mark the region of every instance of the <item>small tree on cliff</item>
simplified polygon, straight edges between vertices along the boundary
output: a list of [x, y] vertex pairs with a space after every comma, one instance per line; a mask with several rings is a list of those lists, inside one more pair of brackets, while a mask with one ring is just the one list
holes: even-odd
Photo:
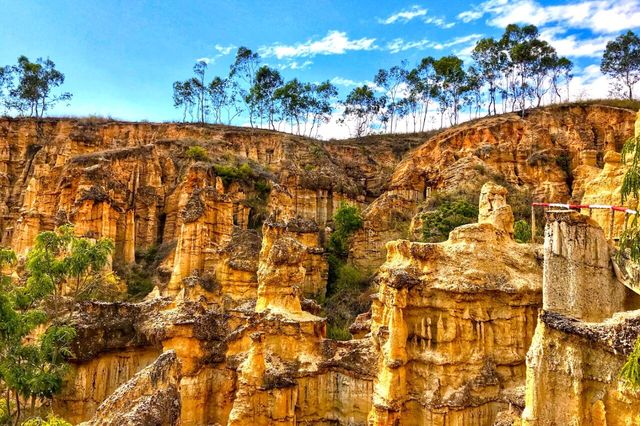
[[[638, 132], [638, 127], [640, 123], [636, 122], [636, 134], [625, 143], [622, 152], [622, 164], [628, 164], [628, 168], [624, 176], [621, 191], [621, 200], [623, 204], [631, 197], [637, 203], [640, 198], [640, 132]], [[626, 226], [621, 236], [619, 244], [620, 253], [625, 253], [635, 262], [640, 261], [640, 225], [638, 222], [638, 214], [632, 216], [631, 222]], [[640, 387], [640, 336], [638, 336], [634, 349], [621, 371], [621, 377], [634, 387]]]
[[49, 295], [53, 296], [53, 306], [57, 315], [59, 311], [59, 303], [66, 287], [66, 292], [75, 300], [90, 297], [93, 291], [101, 287], [104, 281], [103, 269], [107, 264], [114, 249], [114, 243], [109, 239], [103, 238], [93, 242], [87, 239], [76, 237], [73, 233], [73, 225], [64, 225], [53, 231], [42, 232], [36, 238], [34, 246], [27, 255], [26, 268], [29, 275], [27, 280], [24, 295], [19, 301], [25, 306], [32, 306], [34, 302]]
[[349, 94], [343, 103], [344, 107], [343, 117], [340, 122], [344, 123], [348, 121], [353, 123], [352, 135], [356, 137], [362, 137], [368, 133], [375, 118], [380, 111], [384, 102], [376, 97], [372, 89], [366, 85], [354, 88]]
[[359, 229], [363, 226], [363, 220], [360, 209], [356, 206], [341, 202], [333, 217], [334, 228], [327, 245], [329, 266], [326, 298], [324, 302], [324, 311], [327, 318], [327, 336], [332, 339], [345, 340], [351, 337], [348, 328], [356, 315], [366, 311], [369, 307], [369, 299], [366, 289], [369, 283], [369, 277], [352, 265], [347, 263], [349, 248], [349, 238]]
[[[34, 339], [33, 334], [36, 327], [47, 323], [49, 319], [44, 311], [35, 307], [44, 303], [45, 294], [31, 293], [37, 288], [28, 286], [22, 287], [13, 283], [10, 277], [0, 273], [0, 382], [5, 393], [3, 410], [6, 420], [18, 425], [23, 415], [22, 411], [23, 401], [31, 401], [31, 415], [34, 414], [37, 399], [49, 399], [60, 391], [67, 366], [66, 362], [70, 355], [69, 345], [75, 337], [75, 329], [59, 324], [50, 325], [39, 338]], [[0, 249], [0, 271], [11, 266], [17, 260], [15, 255], [11, 250]], [[32, 306], [26, 307], [20, 303], [26, 298], [33, 301]]]
[[607, 44], [601, 63], [601, 72], [612, 79], [612, 93], [621, 95], [629, 99], [634, 99], [633, 90], [635, 85], [640, 79], [640, 38], [633, 31], [629, 31]]
[[64, 74], [55, 68], [55, 64], [52, 60], [39, 58], [33, 63], [25, 56], [20, 56], [16, 65], [4, 67], [0, 73], [0, 83], [4, 84], [6, 92], [4, 99], [5, 107], [9, 110], [15, 110], [18, 114], [38, 118], [42, 118], [57, 102], [69, 102], [73, 96], [68, 92], [56, 93], [56, 89], [64, 83], [65, 79]]

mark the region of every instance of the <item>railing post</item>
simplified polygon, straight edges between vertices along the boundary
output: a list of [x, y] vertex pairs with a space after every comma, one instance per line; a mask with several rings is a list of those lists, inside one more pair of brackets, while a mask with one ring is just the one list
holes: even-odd
[[532, 204], [531, 209], [531, 242], [534, 243], [535, 241], [536, 231], [535, 212], [535, 208]]
[[613, 241], [613, 236], [614, 218], [615, 211], [612, 207], [611, 212], [610, 219], [609, 236], [609, 240]]

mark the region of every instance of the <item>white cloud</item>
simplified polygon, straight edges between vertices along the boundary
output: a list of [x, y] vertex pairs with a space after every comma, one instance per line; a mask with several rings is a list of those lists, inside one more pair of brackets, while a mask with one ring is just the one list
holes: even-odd
[[446, 42], [437, 42], [426, 39], [407, 41], [401, 38], [397, 38], [387, 43], [386, 48], [390, 53], [396, 53], [412, 49], [424, 50], [427, 49], [443, 50], [457, 45], [469, 43], [473, 46], [477, 40], [481, 38], [483, 34], [472, 34], [465, 36], [457, 37]]
[[590, 65], [582, 69], [578, 70], [574, 73], [574, 77], [571, 81], [570, 86], [570, 96], [572, 100], [594, 99], [605, 98], [609, 97], [609, 79], [601, 73], [598, 65]]
[[415, 5], [407, 9], [402, 10], [391, 15], [385, 19], [379, 19], [378, 22], [387, 25], [399, 22], [405, 23], [417, 17], [426, 16], [428, 10], [419, 6]]
[[366, 85], [376, 91], [384, 91], [384, 89], [379, 86], [374, 82], [370, 80], [358, 81], [337, 76], [330, 80], [331, 83], [337, 86], [341, 86], [349, 88], [350, 87], [357, 87], [361, 86]]
[[425, 17], [421, 20], [425, 23], [433, 25], [445, 29], [453, 27], [456, 23], [452, 22], [448, 22], [442, 17], [427, 16], [428, 9], [422, 7], [417, 5], [414, 5], [407, 9], [404, 9], [391, 15], [385, 19], [378, 19], [379, 23], [386, 25], [397, 23], [405, 23], [417, 18]]
[[215, 44], [214, 48], [218, 53], [211, 57], [203, 57], [196, 59], [196, 62], [202, 62], [208, 65], [216, 62], [216, 60], [231, 53], [236, 47], [235, 45], [231, 45], [225, 46], [219, 44]]
[[259, 49], [259, 53], [264, 57], [269, 57], [274, 56], [279, 59], [301, 57], [313, 57], [317, 55], [324, 55], [343, 54], [349, 51], [372, 50], [376, 48], [375, 43], [376, 38], [363, 38], [352, 40], [347, 36], [346, 32], [336, 31], [329, 31], [326, 36], [318, 40], [309, 40], [303, 43], [298, 43], [294, 45], [289, 45], [277, 44], [270, 46], [264, 46]]
[[607, 43], [610, 39], [605, 36], [583, 39], [579, 39], [574, 35], [567, 35], [565, 29], [558, 27], [552, 27], [541, 30], [540, 38], [551, 44], [556, 50], [559, 55], [571, 57], [601, 57]]
[[551, 5], [545, 6], [534, 0], [488, 0], [469, 10], [459, 14], [458, 18], [464, 22], [476, 20], [488, 15], [488, 24], [498, 27], [504, 27], [510, 23], [529, 24], [540, 26], [552, 24], [560, 25], [565, 28], [575, 28], [588, 29], [594, 32], [604, 34], [612, 34], [624, 30], [640, 27], [640, 0], [597, 0], [575, 1], [560, 5]]
[[288, 63], [278, 65], [278, 68], [282, 70], [288, 69], [295, 70], [303, 70], [307, 68], [314, 63], [310, 60], [307, 60], [303, 62], [299, 62], [294, 60], [293, 61], [289, 61]]
[[235, 45], [231, 45], [225, 46], [218, 44], [217, 43], [214, 47], [217, 52], [219, 52], [219, 55], [224, 56], [230, 54], [233, 50], [237, 49]]
[[355, 87], [364, 84], [364, 82], [360, 82], [345, 78], [337, 76], [330, 80], [331, 83], [335, 85], [343, 86], [348, 87]]
[[452, 27], [456, 24], [453, 22], [447, 22], [443, 19], [445, 18], [435, 17], [428, 17], [423, 20], [427, 24], [432, 24], [436, 26], [445, 29], [447, 29]]
[[408, 50], [413, 49], [423, 50], [429, 48], [433, 46], [434, 42], [427, 39], [418, 40], [410, 41], [406, 41], [401, 38], [397, 38], [387, 43], [386, 48], [391, 53], [397, 53]]

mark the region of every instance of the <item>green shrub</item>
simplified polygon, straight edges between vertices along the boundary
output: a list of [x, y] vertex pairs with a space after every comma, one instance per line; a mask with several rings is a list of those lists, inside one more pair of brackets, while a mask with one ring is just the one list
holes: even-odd
[[348, 239], [353, 233], [362, 227], [363, 221], [359, 208], [344, 202], [341, 202], [333, 217], [334, 225], [334, 229], [329, 240], [328, 247], [329, 252], [340, 259], [345, 259], [348, 255]]
[[132, 299], [138, 300], [143, 298], [153, 290], [154, 285], [150, 273], [140, 268], [136, 264], [125, 277], [127, 288], [127, 292]]
[[351, 205], [343, 201], [342, 201], [335, 213], [333, 219], [336, 232], [346, 235], [350, 235], [362, 227], [363, 223], [363, 219], [361, 215], [360, 210], [357, 206]]
[[49, 414], [46, 419], [46, 420], [38, 417], [30, 419], [22, 423], [22, 426], [72, 426], [72, 424], [68, 422], [63, 419], [58, 417], [53, 414]]
[[636, 341], [635, 346], [632, 352], [629, 356], [620, 373], [620, 377], [628, 384], [633, 388], [637, 388], [640, 387], [640, 335]]
[[423, 215], [423, 227], [422, 231], [424, 241], [429, 242], [440, 242], [447, 239], [451, 230], [459, 226], [477, 221], [478, 211], [477, 204], [473, 204], [466, 200], [462, 199], [452, 201], [445, 201], [434, 210], [427, 212]]
[[522, 243], [527, 243], [531, 241], [532, 232], [531, 227], [527, 221], [523, 220], [517, 220], [514, 225], [514, 238], [517, 242]]
[[327, 318], [327, 334], [330, 339], [345, 340], [351, 338], [348, 328], [358, 314], [365, 312], [369, 309], [370, 303], [367, 291], [369, 287], [369, 279], [364, 273], [352, 265], [346, 263], [349, 249], [348, 243], [349, 237], [363, 225], [363, 219], [359, 208], [344, 202], [341, 202], [333, 217], [334, 229], [327, 244], [328, 258], [328, 267], [327, 293], [323, 305], [324, 311]]
[[351, 264], [340, 263], [335, 276], [335, 281], [327, 288], [327, 296], [323, 304], [324, 314], [327, 318], [327, 329], [328, 337], [338, 340], [347, 340], [351, 338], [348, 328], [357, 315], [367, 311], [370, 307], [369, 288], [369, 277]]
[[347, 327], [340, 327], [330, 323], [327, 323], [327, 338], [335, 340], [339, 340], [343, 341], [350, 340], [352, 336], [351, 335]]
[[217, 176], [221, 177], [225, 185], [227, 185], [234, 181], [247, 181], [250, 179], [255, 177], [255, 172], [248, 163], [244, 163], [239, 166], [233, 165], [215, 165], [214, 169]]
[[190, 159], [196, 161], [209, 161], [209, 158], [207, 152], [203, 147], [196, 145], [189, 147], [186, 152], [186, 156]]
[[245, 200], [244, 204], [250, 207], [249, 218], [249, 226], [253, 229], [260, 229], [268, 215], [268, 211], [267, 207], [269, 194], [271, 190], [271, 186], [269, 182], [265, 180], [253, 181], [253, 187], [255, 194]]

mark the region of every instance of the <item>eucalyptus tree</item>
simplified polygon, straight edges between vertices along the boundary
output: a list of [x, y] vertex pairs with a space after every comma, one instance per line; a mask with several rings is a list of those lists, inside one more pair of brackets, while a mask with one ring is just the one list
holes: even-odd
[[283, 85], [282, 77], [278, 71], [265, 65], [258, 69], [255, 76], [254, 83], [246, 97], [246, 102], [250, 107], [250, 111], [254, 112], [260, 120], [262, 125], [265, 118], [269, 127], [275, 130], [275, 118], [278, 113], [278, 105], [274, 96], [277, 89]]
[[251, 88], [254, 88], [256, 75], [260, 62], [259, 55], [246, 47], [242, 46], [237, 50], [234, 62], [230, 67], [229, 78], [231, 82], [229, 87], [237, 92], [233, 97], [237, 102], [244, 102], [248, 108], [250, 124], [253, 127], [255, 123], [253, 121], [255, 116], [255, 112], [252, 108], [252, 104], [248, 102]]
[[469, 108], [469, 118], [471, 119], [475, 109], [475, 117], [477, 118], [481, 110], [483, 99], [483, 93], [482, 89], [485, 81], [484, 76], [476, 66], [471, 66], [467, 69], [466, 76], [466, 87], [463, 94], [464, 102]]
[[309, 110], [312, 122], [309, 132], [309, 136], [314, 136], [314, 131], [317, 133], [319, 126], [323, 123], [328, 123], [331, 118], [334, 109], [333, 104], [338, 95], [338, 89], [328, 80], [320, 83], [311, 85], [311, 94]]
[[243, 113], [243, 109], [241, 105], [242, 101], [239, 97], [239, 93], [237, 89], [237, 82], [228, 77], [224, 78], [216, 75], [209, 84], [207, 92], [209, 97], [210, 107], [213, 117], [215, 123], [225, 123], [231, 125], [234, 120]]
[[342, 103], [344, 107], [343, 115], [340, 121], [343, 123], [351, 122], [352, 135], [358, 138], [368, 134], [375, 119], [382, 109], [382, 101], [377, 98], [373, 90], [367, 85], [363, 85], [355, 88], [350, 92]]
[[497, 113], [496, 107], [497, 103], [497, 95], [499, 91], [499, 86], [503, 71], [506, 67], [508, 59], [507, 53], [503, 49], [501, 43], [491, 38], [483, 38], [476, 43], [471, 56], [477, 65], [477, 68], [482, 77], [483, 82], [487, 85], [488, 102], [487, 110], [489, 115], [493, 112], [494, 116]]
[[193, 69], [195, 76], [191, 78], [191, 85], [195, 93], [198, 113], [198, 121], [202, 124], [206, 122], [206, 117], [208, 113], [208, 86], [205, 81], [206, 73], [208, 66], [207, 62], [203, 61], [197, 61], [194, 66]]
[[430, 102], [438, 95], [438, 87], [434, 65], [435, 59], [429, 56], [422, 59], [416, 68], [410, 70], [406, 77], [409, 93], [409, 98], [414, 98], [409, 101], [412, 105], [415, 99], [415, 113], [413, 110], [413, 105], [409, 106], [410, 112], [414, 117], [414, 121], [418, 118], [420, 131], [425, 131]]
[[16, 111], [20, 115], [24, 115], [40, 119], [54, 106], [60, 102], [69, 102], [73, 96], [68, 92], [60, 92], [56, 89], [62, 86], [65, 80], [65, 75], [57, 69], [54, 62], [48, 58], [46, 59], [38, 58], [35, 62], [31, 62], [26, 56], [19, 56], [16, 65], [3, 67], [0, 73], [0, 90], [5, 86], [4, 104], [7, 109]]
[[310, 96], [311, 88], [309, 84], [305, 84], [296, 79], [294, 79], [274, 89], [273, 96], [275, 100], [280, 106], [279, 110], [282, 120], [289, 123], [292, 133], [295, 125], [296, 133], [301, 135], [301, 121], [306, 121], [307, 117], [307, 113], [311, 101]]
[[381, 69], [378, 71], [374, 78], [374, 83], [384, 89], [386, 98], [389, 102], [385, 106], [389, 124], [389, 132], [393, 133], [397, 106], [397, 102], [401, 99], [400, 92], [406, 80], [408, 72], [406, 69], [406, 63], [404, 62], [399, 66], [392, 66], [389, 70]]
[[196, 92], [190, 79], [183, 81], [177, 81], [173, 83], [173, 102], [174, 108], [181, 108], [183, 115], [182, 121], [185, 122], [188, 114], [193, 121], [193, 109], [196, 103]]
[[603, 74], [612, 79], [612, 93], [626, 97], [628, 99], [634, 99], [634, 88], [637, 82], [640, 81], [640, 39], [633, 31], [629, 31], [619, 36], [614, 40], [607, 43], [602, 59], [600, 68]]
[[463, 61], [455, 55], [448, 55], [433, 62], [438, 88], [437, 100], [439, 104], [441, 115], [441, 128], [443, 124], [444, 113], [449, 111], [450, 115], [450, 123], [454, 125], [458, 123], [459, 113], [464, 95], [469, 90], [466, 72], [463, 67]]
[[553, 67], [558, 63], [559, 59], [555, 49], [545, 41], [536, 39], [529, 42], [530, 61], [528, 65], [532, 82], [532, 93], [537, 100], [536, 105], [537, 107], [541, 106], [543, 97], [552, 87], [549, 81], [551, 76]]
[[508, 66], [511, 76], [510, 84], [512, 100], [512, 111], [518, 105], [521, 111], [524, 113], [527, 98], [532, 96], [533, 90], [529, 80], [533, 74], [533, 65], [537, 58], [536, 51], [541, 48], [538, 38], [539, 33], [536, 25], [529, 25], [521, 26], [514, 24], [510, 24], [506, 28], [501, 40], [501, 42], [508, 53], [510, 60]]
[[557, 97], [560, 102], [562, 98], [560, 90], [562, 83], [565, 83], [567, 95], [567, 102], [569, 99], [569, 84], [573, 76], [571, 72], [573, 68], [573, 63], [567, 57], [559, 57], [552, 65], [550, 69], [551, 76], [550, 83], [551, 81], [552, 99], [553, 101]]
[[[71, 355], [70, 346], [76, 334], [74, 328], [64, 325], [56, 318], [50, 318], [43, 308], [51, 291], [51, 287], [43, 286], [29, 281], [25, 284], [16, 283], [7, 275], [0, 272], [0, 378], [5, 394], [5, 411], [14, 424], [20, 424], [23, 404], [30, 400], [31, 414], [33, 416], [37, 400], [50, 399], [62, 389], [63, 381], [67, 368], [67, 362]], [[0, 271], [15, 263], [16, 257], [12, 251], [0, 248]], [[46, 327], [45, 331], [37, 338], [27, 338], [39, 327]], [[71, 270], [78, 264], [71, 262], [64, 266]], [[27, 263], [27, 274], [34, 272]], [[49, 271], [53, 275], [57, 275], [58, 271]]]

